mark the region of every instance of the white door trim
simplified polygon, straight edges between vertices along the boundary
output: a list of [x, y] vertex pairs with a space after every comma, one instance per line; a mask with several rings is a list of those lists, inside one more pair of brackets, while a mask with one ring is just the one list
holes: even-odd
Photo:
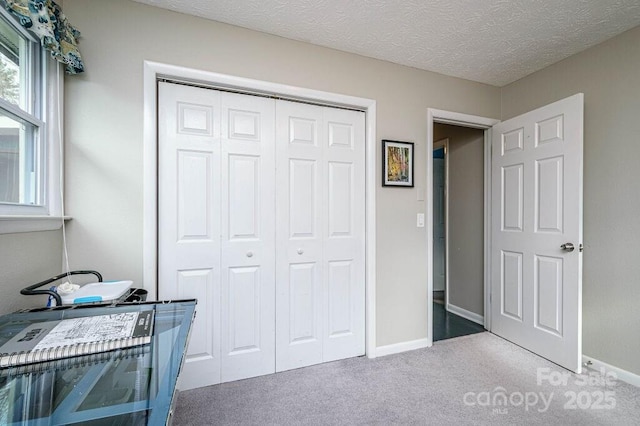
[[[426, 188], [432, 188], [433, 182], [433, 148], [434, 144], [433, 133], [434, 122], [465, 127], [477, 128], [484, 130], [484, 249], [484, 326], [487, 330], [491, 330], [490, 313], [490, 263], [491, 183], [491, 128], [501, 120], [430, 108], [427, 111], [427, 148]], [[433, 344], [433, 257], [428, 254], [427, 259], [428, 321], [428, 330], [427, 335], [428, 347]], [[432, 189], [426, 198], [427, 224], [427, 253], [431, 254], [433, 245], [433, 204]]]
[[[444, 201], [445, 231], [445, 254], [444, 252], [445, 260], [445, 309], [449, 310], [449, 232], [449, 222], [448, 218], [449, 208], [449, 139], [447, 138], [434, 141], [432, 151], [440, 148], [444, 148], [444, 163], [445, 167], [444, 176], [444, 190], [445, 194]], [[433, 201], [433, 193], [431, 198]], [[433, 163], [433, 157], [432, 159], [432, 165]]]
[[267, 94], [277, 94], [291, 99], [306, 100], [330, 106], [344, 106], [364, 110], [366, 125], [366, 147], [365, 151], [366, 177], [365, 207], [366, 211], [366, 248], [365, 259], [366, 275], [365, 314], [366, 354], [368, 358], [375, 358], [376, 338], [376, 228], [376, 177], [376, 101], [369, 99], [233, 76], [144, 60], [143, 94], [144, 104], [143, 143], [143, 288], [149, 292], [149, 299], [153, 300], [157, 299], [157, 244], [158, 240], [157, 159], [157, 78], [173, 78], [202, 84]]

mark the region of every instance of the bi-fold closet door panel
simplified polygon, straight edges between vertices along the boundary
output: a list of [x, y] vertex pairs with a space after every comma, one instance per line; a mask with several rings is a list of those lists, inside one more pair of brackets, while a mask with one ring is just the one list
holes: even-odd
[[196, 315], [180, 379], [182, 388], [192, 388], [219, 383], [221, 362], [220, 335], [221, 224], [220, 217], [220, 144], [220, 93], [176, 84], [158, 83], [158, 294], [160, 300], [197, 298]]
[[325, 188], [326, 196], [324, 205], [326, 229], [324, 245], [326, 272], [324, 277], [326, 308], [324, 316], [325, 331], [323, 351], [323, 362], [331, 361], [365, 354], [365, 118], [364, 112], [324, 107], [324, 124], [327, 131], [327, 138], [325, 150], [326, 172]]
[[270, 373], [275, 370], [275, 320], [274, 187], [275, 183], [274, 144], [274, 100], [265, 99], [168, 83], [159, 83], [159, 297], [163, 299], [194, 297], [198, 299], [197, 310], [181, 380], [182, 388], [191, 388]]
[[275, 198], [274, 194], [275, 180], [274, 126], [275, 116], [275, 105], [272, 99], [222, 92], [221, 97], [221, 209], [222, 213], [221, 264], [221, 348], [222, 352], [221, 381], [225, 382], [274, 372], [275, 358]]
[[322, 184], [326, 179], [323, 143], [326, 139], [326, 130], [323, 124], [323, 107], [280, 101], [277, 105], [276, 139], [277, 161], [277, 223], [276, 272], [277, 276], [276, 321], [277, 337], [276, 371], [281, 371], [319, 363], [323, 361], [323, 337], [324, 333], [323, 314], [325, 307], [323, 279], [324, 275], [323, 238], [326, 232], [322, 214], [325, 196], [325, 192]]
[[365, 240], [364, 203], [364, 113], [278, 100], [276, 107], [277, 181], [276, 265], [277, 286], [276, 309], [276, 370], [281, 371], [364, 354], [364, 302], [365, 298], [364, 261]]
[[364, 354], [364, 113], [159, 82], [159, 173], [158, 177], [159, 211], [159, 298], [198, 298], [197, 313], [181, 378], [181, 388], [186, 389], [245, 378]]

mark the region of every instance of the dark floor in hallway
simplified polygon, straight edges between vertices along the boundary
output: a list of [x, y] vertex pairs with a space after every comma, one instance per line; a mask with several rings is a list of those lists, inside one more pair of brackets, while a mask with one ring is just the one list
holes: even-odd
[[483, 326], [454, 314], [446, 311], [444, 305], [440, 303], [434, 302], [433, 305], [434, 312], [433, 317], [433, 341], [438, 341], [471, 334], [479, 333], [485, 331]]

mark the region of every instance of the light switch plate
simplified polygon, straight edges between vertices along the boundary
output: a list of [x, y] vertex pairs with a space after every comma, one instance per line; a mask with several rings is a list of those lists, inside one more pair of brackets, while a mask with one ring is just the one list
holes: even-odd
[[425, 225], [425, 217], [424, 213], [418, 213], [417, 216], [417, 227], [424, 227]]
[[417, 188], [417, 201], [424, 201], [425, 199], [425, 192], [423, 188]]

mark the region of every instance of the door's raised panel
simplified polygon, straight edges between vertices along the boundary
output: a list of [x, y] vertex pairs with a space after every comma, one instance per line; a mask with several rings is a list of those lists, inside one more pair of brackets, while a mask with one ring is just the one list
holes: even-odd
[[501, 295], [502, 305], [501, 310], [503, 315], [522, 322], [523, 286], [523, 254], [515, 252], [502, 251], [501, 290]]
[[317, 165], [315, 160], [311, 160], [291, 159], [289, 163], [290, 177], [289, 223], [290, 235], [291, 238], [309, 238], [314, 237], [316, 233], [315, 226], [317, 211], [317, 207], [315, 197], [317, 180], [316, 176], [317, 170]]
[[351, 163], [329, 162], [328, 167], [329, 172], [328, 177], [328, 197], [329, 201], [328, 205], [329, 213], [329, 236], [333, 237], [342, 236], [350, 236], [352, 232], [353, 216], [352, 208], [353, 188], [353, 166]]
[[337, 337], [352, 333], [352, 303], [351, 298], [353, 282], [352, 277], [353, 260], [329, 261], [328, 264], [328, 328], [327, 333], [329, 337]]
[[228, 191], [229, 203], [228, 207], [229, 211], [228, 215], [229, 221], [229, 236], [230, 240], [241, 239], [254, 239], [259, 238], [260, 218], [260, 157], [256, 156], [240, 155], [229, 155], [229, 164], [228, 168], [229, 172], [229, 187]]
[[564, 176], [564, 158], [560, 156], [536, 161], [536, 181], [535, 196], [536, 228], [536, 232], [542, 232], [563, 233], [563, 219], [564, 213], [563, 198]]
[[211, 204], [210, 191], [212, 172], [212, 153], [184, 150], [178, 150], [177, 187], [177, 241], [198, 240], [211, 240]]
[[554, 257], [542, 256], [535, 256], [534, 297], [535, 327], [557, 335], [562, 337], [563, 300], [563, 259]]
[[314, 341], [319, 338], [314, 334], [317, 329], [316, 292], [316, 263], [290, 264], [289, 283], [290, 323], [289, 327], [290, 337], [289, 342], [293, 344], [305, 343], [309, 341]]
[[201, 136], [211, 136], [213, 131], [213, 125], [212, 121], [213, 111], [212, 107], [205, 105], [199, 105], [181, 102], [178, 102], [178, 134], [191, 134]]
[[229, 268], [228, 285], [228, 316], [227, 321], [229, 337], [228, 355], [238, 355], [260, 350], [260, 315], [262, 295], [260, 285], [260, 268], [253, 267], [237, 267]]
[[510, 231], [523, 232], [524, 199], [523, 194], [524, 190], [523, 173], [523, 164], [516, 164], [502, 168], [502, 231]]
[[229, 139], [239, 139], [244, 140], [259, 141], [260, 137], [260, 114], [253, 112], [229, 109]]
[[317, 122], [313, 120], [301, 118], [289, 117], [289, 142], [292, 144], [303, 144], [317, 146]]
[[518, 128], [502, 135], [502, 154], [503, 156], [511, 152], [516, 151], [522, 151], [524, 148], [524, 128]]
[[353, 142], [354, 136], [353, 125], [347, 124], [328, 122], [329, 138], [329, 146], [334, 147], [353, 148]]
[[562, 142], [564, 138], [563, 134], [564, 132], [564, 115], [559, 115], [536, 123], [535, 128], [535, 146], [537, 147], [541, 145], [557, 142]]
[[198, 337], [190, 339], [186, 355], [186, 362], [199, 361], [205, 358], [212, 358], [216, 356], [213, 349], [213, 322], [211, 312], [211, 296], [213, 289], [213, 271], [210, 269], [203, 269], [199, 270], [177, 270], [178, 294], [180, 299], [184, 299], [197, 298], [196, 314], [194, 322], [192, 326], [191, 334]]

